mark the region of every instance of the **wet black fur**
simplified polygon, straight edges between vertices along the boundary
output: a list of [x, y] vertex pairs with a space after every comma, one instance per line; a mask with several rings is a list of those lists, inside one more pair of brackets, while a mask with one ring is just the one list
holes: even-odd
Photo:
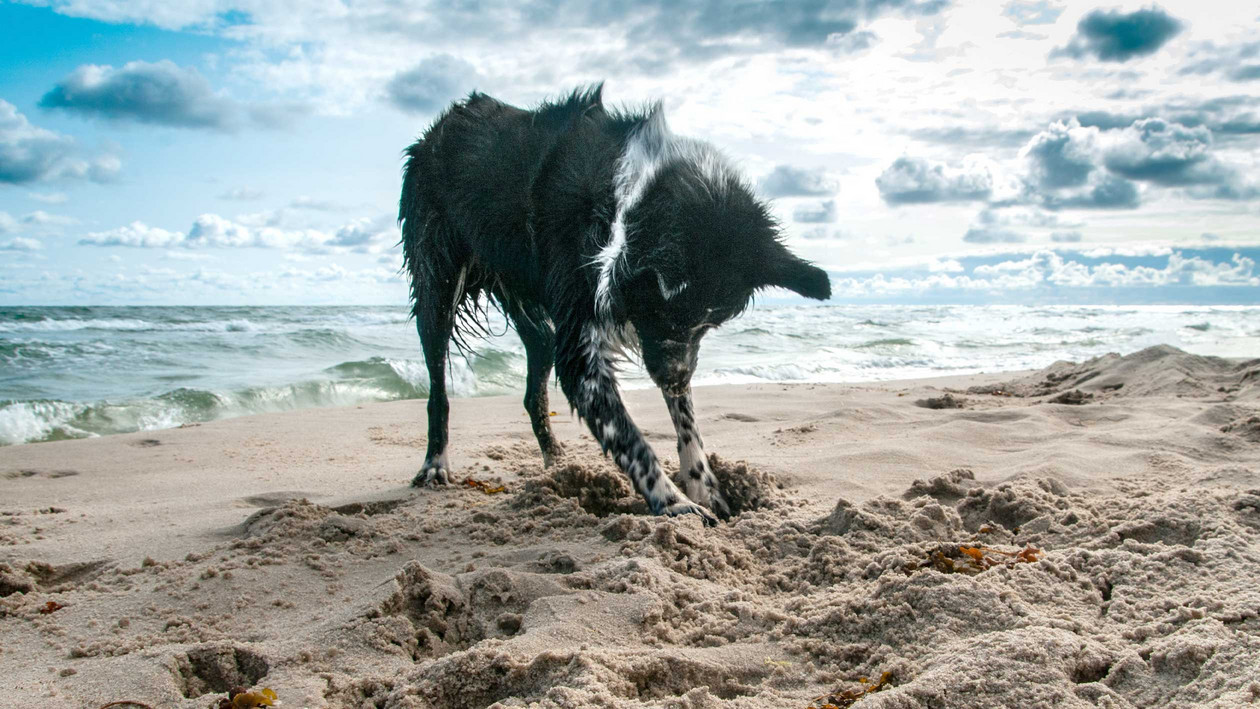
[[[618, 264], [608, 310], [597, 309], [598, 255], [608, 241], [617, 209], [614, 176], [627, 141], [650, 119], [651, 110], [621, 112], [603, 106], [599, 85], [526, 111], [477, 92], [451, 106], [407, 149], [399, 216], [414, 313], [430, 376], [428, 447], [425, 464], [412, 484], [448, 481], [445, 370], [451, 340], [461, 346], [485, 324], [478, 315], [489, 303], [503, 311], [519, 333], [527, 350], [528, 374], [525, 404], [543, 455], [549, 461], [561, 452], [550, 430], [546, 384], [554, 363], [563, 392], [604, 448], [627, 473], [655, 513], [695, 512], [712, 518], [665, 479], [655, 456], [622, 406], [610, 361], [612, 342], [592, 344], [593, 332], [606, 336], [633, 325], [647, 370], [665, 393], [679, 433], [679, 450], [698, 437], [691, 412], [689, 384], [702, 334], [744, 310], [756, 289], [776, 284], [820, 300], [831, 295], [826, 273], [792, 256], [783, 246], [768, 208], [732, 173], [719, 185], [695, 165], [677, 161], [661, 169], [627, 219], [627, 250]], [[705, 475], [708, 487], [715, 488], [705, 462], [703, 470], [681, 471], [680, 479]], [[689, 284], [671, 299], [663, 293], [684, 283]], [[707, 501], [721, 514], [720, 495]]]

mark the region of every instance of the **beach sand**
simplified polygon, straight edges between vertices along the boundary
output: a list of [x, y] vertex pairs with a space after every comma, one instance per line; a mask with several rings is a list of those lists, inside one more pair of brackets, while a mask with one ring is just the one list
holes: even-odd
[[[1219, 360], [1161, 347], [1033, 372], [856, 385], [790, 384], [697, 388], [697, 420], [738, 516], [715, 529], [703, 529], [698, 518], [653, 518], [553, 391], [554, 426], [568, 453], [560, 465], [544, 469], [518, 396], [452, 401], [452, 457], [457, 476], [507, 488], [496, 495], [465, 484], [427, 491], [408, 488], [424, 450], [424, 401], [409, 401], [248, 417], [176, 429], [0, 448], [0, 706], [94, 707], [127, 699], [158, 707], [207, 707], [235, 685], [273, 688], [285, 707], [775, 707], [841, 706], [866, 691], [858, 707], [1240, 707], [1260, 704], [1260, 361]], [[677, 464], [672, 429], [659, 392], [625, 392], [632, 414], [669, 467]]]

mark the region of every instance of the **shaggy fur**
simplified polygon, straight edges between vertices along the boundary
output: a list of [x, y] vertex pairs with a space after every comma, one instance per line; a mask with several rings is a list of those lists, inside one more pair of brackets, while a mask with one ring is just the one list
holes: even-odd
[[[599, 85], [526, 111], [477, 92], [449, 107], [407, 152], [399, 215], [414, 312], [430, 378], [427, 455], [413, 486], [449, 482], [446, 369], [450, 341], [461, 347], [485, 324], [479, 316], [490, 303], [504, 311], [525, 344], [528, 366], [525, 406], [547, 465], [561, 453], [550, 428], [547, 385], [553, 365], [570, 404], [656, 514], [700, 514], [708, 524], [729, 514], [705, 456], [693, 411], [689, 387], [702, 335], [745, 310], [755, 290], [778, 285], [818, 300], [831, 296], [827, 274], [790, 254], [780, 242], [776, 224], [768, 210], [713, 146], [671, 134], [659, 104], [643, 111], [621, 112], [604, 107]], [[627, 349], [638, 350], [651, 377], [664, 394], [678, 437], [680, 472], [676, 481], [664, 474], [656, 456], [626, 412], [616, 386], [614, 359]]]

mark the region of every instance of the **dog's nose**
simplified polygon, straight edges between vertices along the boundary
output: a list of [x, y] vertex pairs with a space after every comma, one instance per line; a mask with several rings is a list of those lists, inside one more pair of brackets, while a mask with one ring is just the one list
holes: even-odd
[[687, 391], [694, 368], [696, 356], [695, 348], [691, 343], [667, 340], [660, 343], [661, 360], [660, 365], [652, 374], [658, 386], [667, 394], [674, 396], [683, 394]]

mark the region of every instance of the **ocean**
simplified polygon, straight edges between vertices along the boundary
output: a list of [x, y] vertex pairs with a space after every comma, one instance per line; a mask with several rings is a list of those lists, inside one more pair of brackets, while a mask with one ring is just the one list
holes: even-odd
[[[156, 429], [256, 413], [426, 397], [427, 376], [414, 326], [405, 307], [0, 307], [0, 446]], [[1155, 344], [1170, 344], [1197, 354], [1247, 358], [1260, 355], [1260, 306], [962, 306], [800, 305], [756, 308], [704, 338], [695, 385], [760, 382], [854, 382], [1040, 368], [1058, 360], [1080, 360], [1109, 352], [1126, 353]], [[517, 337], [492, 313], [492, 335], [465, 358], [453, 353], [449, 391], [462, 398], [523, 392], [526, 357]], [[622, 366], [620, 380], [627, 389], [652, 386], [645, 373], [633, 363]], [[561, 396], [554, 394], [555, 409], [565, 407]]]

